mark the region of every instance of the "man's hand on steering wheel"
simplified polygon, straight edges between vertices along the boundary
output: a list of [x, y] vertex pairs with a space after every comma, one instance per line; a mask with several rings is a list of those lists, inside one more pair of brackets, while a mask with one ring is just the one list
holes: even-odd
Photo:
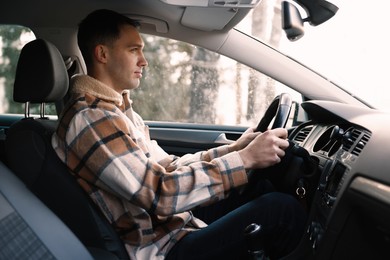
[[247, 145], [255, 139], [255, 137], [262, 133], [258, 132], [255, 132], [256, 128], [252, 127], [253, 128], [248, 128], [240, 137], [239, 139], [238, 139], [234, 142], [230, 144], [229, 145], [229, 152], [238, 151], [245, 148]]
[[239, 139], [229, 145], [229, 150], [230, 152], [234, 151], [238, 151], [245, 148], [256, 137], [262, 132], [265, 132], [268, 128], [273, 118], [276, 117], [273, 124], [272, 129], [277, 128], [284, 128], [288, 120], [291, 108], [292, 101], [290, 96], [286, 93], [282, 93], [282, 94], [274, 99], [256, 128], [249, 128], [243, 133]]
[[282, 128], [278, 128], [269, 130], [263, 133], [258, 133], [260, 134], [242, 150], [238, 151], [246, 169], [259, 169], [266, 168], [270, 166], [274, 165], [280, 162], [282, 158], [285, 154], [284, 150], [289, 146], [289, 142], [287, 140], [287, 130]]
[[[289, 145], [287, 138], [288, 134], [286, 129], [284, 129], [288, 119], [292, 102], [290, 96], [287, 94], [282, 94], [275, 98], [267, 110], [264, 116], [260, 122], [257, 128], [250, 128], [236, 141], [229, 145], [229, 151], [238, 151], [244, 163], [244, 167], [247, 169], [261, 169], [279, 163], [284, 155], [284, 151]], [[274, 117], [275, 117], [272, 129], [267, 131], [268, 126]]]

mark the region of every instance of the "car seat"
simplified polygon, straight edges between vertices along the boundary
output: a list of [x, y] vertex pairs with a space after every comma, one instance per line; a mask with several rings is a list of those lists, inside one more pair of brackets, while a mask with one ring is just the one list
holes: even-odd
[[[88, 248], [97, 248], [111, 253], [120, 259], [129, 259], [128, 253], [118, 235], [100, 211], [78, 184], [74, 177], [69, 173], [67, 168], [56, 154], [51, 144], [51, 137], [57, 127], [57, 120], [52, 120], [45, 116], [45, 103], [60, 101], [67, 93], [69, 81], [67, 71], [62, 56], [56, 47], [47, 41], [40, 38], [26, 44], [22, 49], [17, 66], [14, 87], [14, 100], [25, 104], [25, 118], [15, 123], [7, 130], [5, 143], [6, 161], [9, 168], [25, 183], [27, 187], [63, 221]], [[40, 104], [40, 115], [36, 118], [30, 115], [30, 107], [32, 103]]]
[[4, 164], [0, 162], [0, 259], [75, 259], [86, 260], [93, 259], [91, 255], [84, 246], [60, 219], [56, 216], [39, 200], [29, 191], [26, 187]]

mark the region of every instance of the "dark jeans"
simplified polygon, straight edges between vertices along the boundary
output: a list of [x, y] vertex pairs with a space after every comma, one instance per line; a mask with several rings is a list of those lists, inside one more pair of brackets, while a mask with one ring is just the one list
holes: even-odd
[[276, 259], [285, 255], [292, 251], [298, 243], [303, 233], [304, 226], [306, 221], [306, 214], [302, 207], [295, 198], [286, 194], [271, 191], [270, 187], [266, 181], [260, 181], [242, 193], [235, 191], [226, 199], [212, 205], [194, 210], [193, 214], [200, 219], [208, 223], [208, 227], [201, 230], [190, 233], [180, 240], [170, 251], [166, 260], [183, 259], [187, 260], [194, 259], [200, 260], [211, 259], [248, 259], [247, 247], [244, 232], [245, 228], [252, 223], [261, 224], [264, 237], [264, 248], [268, 256], [272, 259]]

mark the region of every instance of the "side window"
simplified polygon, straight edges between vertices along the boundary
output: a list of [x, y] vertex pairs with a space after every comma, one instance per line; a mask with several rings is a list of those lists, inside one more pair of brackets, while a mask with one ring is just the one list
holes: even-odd
[[[13, 88], [17, 64], [20, 53], [24, 45], [30, 41], [35, 39], [34, 33], [28, 28], [16, 25], [0, 25], [0, 114], [24, 114], [24, 105], [13, 101]], [[56, 115], [56, 111], [54, 106], [50, 106], [46, 105], [46, 114], [52, 115]], [[32, 104], [30, 109], [31, 114], [39, 114], [39, 104]]]
[[301, 99], [299, 94], [266, 76], [231, 59], [207, 50], [181, 42], [156, 36], [143, 35], [145, 43], [144, 53], [149, 65], [145, 70], [144, 76], [139, 87], [131, 93], [135, 109], [145, 120], [205, 124], [248, 126], [256, 125], [275, 96], [283, 92], [292, 93], [294, 99]]

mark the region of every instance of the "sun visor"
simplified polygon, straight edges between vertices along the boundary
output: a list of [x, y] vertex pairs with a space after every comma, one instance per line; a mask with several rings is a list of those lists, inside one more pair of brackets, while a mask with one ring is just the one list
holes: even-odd
[[167, 33], [168, 31], [168, 24], [164, 21], [154, 18], [146, 16], [141, 15], [127, 14], [126, 16], [138, 21], [141, 25], [142, 31], [148, 31], [148, 28], [150, 28], [149, 31], [161, 33]]
[[262, 0], [237, 0], [233, 1], [229, 0], [228, 1], [224, 0], [159, 0], [167, 4], [185, 7], [181, 20], [181, 24], [187, 27], [205, 31], [210, 31], [228, 29], [232, 28], [236, 24], [253, 8], [257, 6]]
[[191, 7], [189, 6], [204, 7], [222, 7], [241, 8], [253, 8], [262, 0], [233, 0], [235, 1], [229, 0], [159, 0], [162, 2], [172, 5], [184, 6]]
[[232, 18], [236, 15], [237, 11], [230, 8], [214, 8], [192, 7], [187, 7], [185, 10], [181, 20], [181, 22], [184, 26], [192, 28], [206, 31], [221, 30], [229, 23]]

